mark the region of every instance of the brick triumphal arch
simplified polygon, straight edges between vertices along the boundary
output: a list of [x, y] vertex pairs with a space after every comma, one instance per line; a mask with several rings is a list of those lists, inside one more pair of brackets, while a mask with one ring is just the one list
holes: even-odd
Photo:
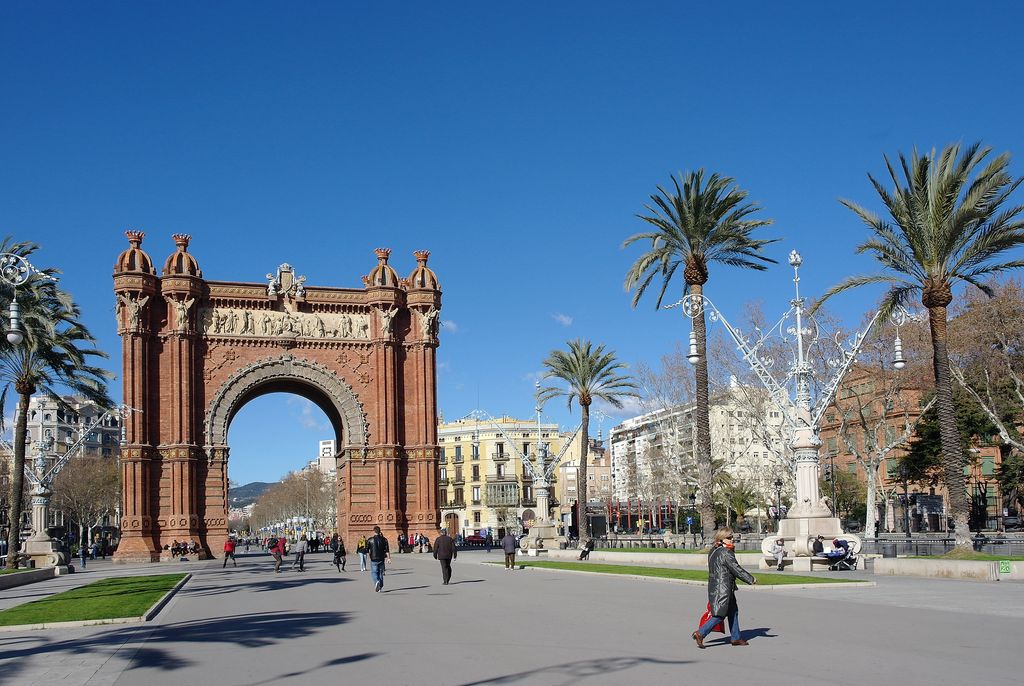
[[377, 264], [357, 289], [310, 286], [285, 263], [259, 284], [205, 280], [185, 235], [174, 235], [175, 248], [159, 274], [142, 247], [143, 233], [127, 232], [129, 248], [120, 255], [113, 271], [119, 333], [122, 337], [124, 402], [136, 410], [126, 419], [126, 439], [121, 456], [124, 485], [121, 541], [114, 559], [121, 561], [155, 561], [165, 554], [162, 547], [174, 540], [198, 540], [207, 556], [220, 554], [227, 533], [228, 426], [239, 409], [250, 400], [266, 393], [284, 391], [302, 395], [317, 404], [329, 417], [338, 440], [338, 528], [348, 540], [379, 525], [392, 539], [399, 533], [434, 534], [439, 527], [437, 464], [436, 354], [441, 293], [435, 274], [427, 267], [428, 252], [414, 252], [417, 266], [408, 278], [400, 278], [388, 263], [390, 250], [377, 249]]

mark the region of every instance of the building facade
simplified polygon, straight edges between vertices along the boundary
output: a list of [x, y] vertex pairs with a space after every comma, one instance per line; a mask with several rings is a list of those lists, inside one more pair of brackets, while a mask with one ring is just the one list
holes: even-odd
[[[438, 424], [438, 441], [441, 448], [438, 478], [443, 526], [453, 535], [491, 534], [495, 536], [529, 527], [539, 516], [533, 477], [520, 459], [520, 454], [528, 456], [535, 464], [538, 447], [553, 460], [559, 455], [571, 435], [560, 432], [557, 424], [538, 422], [504, 416], [493, 423], [468, 419]], [[555, 469], [550, 484], [552, 509], [559, 506], [559, 471]], [[563, 459], [571, 459], [572, 445]], [[579, 453], [579, 438], [577, 434], [576, 460]]]
[[[697, 489], [695, 403], [653, 411], [627, 420], [614, 427], [609, 434], [609, 451], [613, 501], [625, 503], [633, 501], [687, 503]], [[760, 502], [775, 502], [775, 483], [780, 478], [785, 482], [785, 490], [791, 490], [791, 477], [781, 450], [783, 418], [780, 409], [763, 402], [763, 393], [734, 383], [729, 388], [713, 396], [708, 404], [713, 458], [733, 480], [742, 482], [755, 492]]]

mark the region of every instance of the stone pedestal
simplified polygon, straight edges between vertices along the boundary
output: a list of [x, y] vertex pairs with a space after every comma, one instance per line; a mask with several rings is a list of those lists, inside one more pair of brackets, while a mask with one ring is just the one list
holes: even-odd
[[58, 543], [52, 539], [34, 540], [29, 539], [24, 542], [21, 552], [23, 556], [34, 561], [35, 568], [66, 566], [68, 562], [68, 557], [60, 548]]

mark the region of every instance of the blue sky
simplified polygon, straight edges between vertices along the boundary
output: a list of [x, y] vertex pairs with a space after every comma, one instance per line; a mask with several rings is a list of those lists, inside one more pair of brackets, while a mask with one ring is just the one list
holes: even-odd
[[[374, 264], [373, 248], [390, 246], [399, 273], [412, 271], [412, 250], [427, 248], [445, 294], [439, 383], [442, 412], [452, 419], [479, 405], [495, 414], [530, 415], [534, 377], [548, 351], [577, 336], [605, 342], [627, 362], [655, 361], [689, 332], [678, 312], [655, 312], [652, 298], [633, 311], [621, 281], [637, 252], [620, 249], [623, 239], [642, 228], [634, 216], [671, 174], [701, 166], [735, 177], [776, 223], [767, 233], [784, 239], [768, 251], [781, 262], [793, 247], [805, 254], [802, 285], [809, 295], [871, 265], [852, 253], [865, 231], [836, 200], [843, 196], [877, 207], [865, 173], [883, 173], [882, 154], [977, 140], [1015, 155], [1014, 172], [1023, 174], [1021, 10], [1009, 3], [873, 3], [843, 4], [717, 3], [400, 4], [396, 3], [133, 3], [6, 3], [0, 10], [0, 220], [2, 234], [39, 242], [38, 264], [58, 267], [117, 372], [120, 346], [114, 326], [111, 269], [129, 227], [147, 231], [145, 247], [159, 265], [173, 251], [172, 232], [192, 233], [192, 251], [211, 280], [257, 280], [286, 260], [314, 284], [356, 287]], [[245, 407], [231, 428], [233, 480], [275, 479], [314, 455], [327, 418], [297, 398], [268, 396]], [[715, 269], [707, 292], [728, 315], [763, 297], [767, 312], [782, 310], [789, 295], [789, 269], [784, 264], [764, 274]], [[838, 298], [835, 311], [852, 322], [871, 306], [871, 292]], [[556, 422], [576, 421], [554, 401], [545, 409]]]

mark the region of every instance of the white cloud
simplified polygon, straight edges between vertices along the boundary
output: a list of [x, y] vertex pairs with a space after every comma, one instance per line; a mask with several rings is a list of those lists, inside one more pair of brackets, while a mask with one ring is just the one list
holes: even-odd
[[617, 408], [602, 400], [598, 400], [595, 404], [595, 408], [609, 417], [616, 419], [625, 419], [634, 417], [650, 411], [650, 408], [645, 405], [645, 401], [641, 398], [629, 397], [621, 398], [623, 408]]
[[441, 320], [441, 328], [452, 333], [458, 333], [459, 329], [458, 325], [454, 321], [450, 320]]
[[562, 313], [554, 313], [550, 316], [557, 322], [563, 326], [568, 327], [572, 325], [573, 321], [573, 317]]
[[437, 364], [437, 371], [450, 371], [451, 365], [449, 361], [442, 361]]
[[301, 408], [298, 418], [299, 424], [305, 429], [313, 431], [322, 432], [329, 430], [330, 428], [321, 415], [314, 411], [316, 407], [312, 401], [302, 398], [297, 401], [301, 404]]
[[534, 371], [528, 372], [524, 374], [523, 379], [532, 383], [540, 382], [544, 380], [543, 379], [545, 372], [544, 370]]

